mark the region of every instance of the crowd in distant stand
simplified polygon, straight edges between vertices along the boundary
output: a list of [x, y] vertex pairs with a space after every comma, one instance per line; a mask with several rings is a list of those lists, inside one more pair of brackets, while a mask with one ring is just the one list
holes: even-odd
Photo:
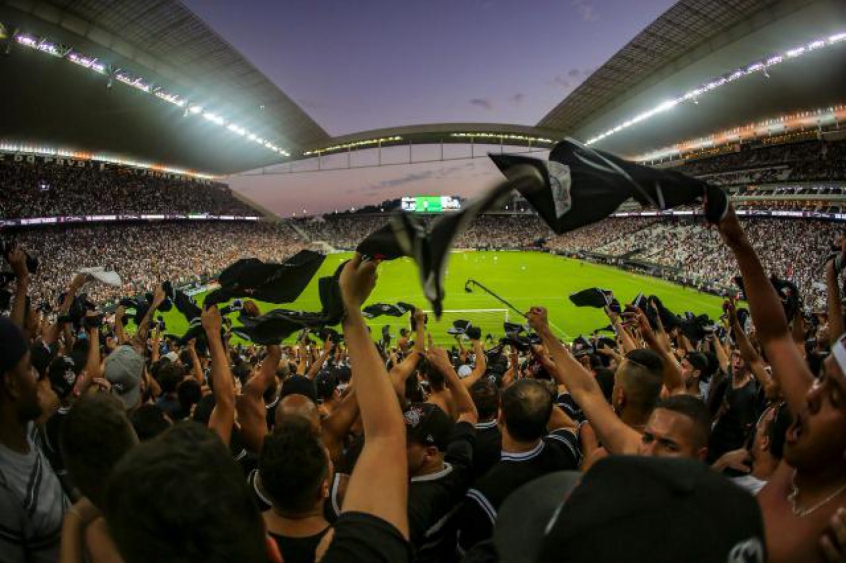
[[80, 268], [101, 267], [119, 273], [124, 285], [119, 288], [96, 284], [89, 289], [92, 298], [102, 303], [121, 297], [150, 291], [162, 280], [170, 280], [179, 286], [197, 282], [216, 274], [240, 257], [255, 257], [267, 261], [280, 262], [306, 246], [293, 230], [285, 224], [209, 222], [195, 221], [148, 224], [138, 223], [115, 225], [78, 226], [63, 228], [41, 228], [24, 230], [11, 234], [12, 238], [27, 248], [30, 253], [41, 258], [39, 270], [33, 277], [30, 293], [37, 303], [43, 300], [55, 303], [69, 276]]
[[807, 141], [799, 143], [760, 148], [753, 150], [745, 147], [739, 152], [733, 152], [706, 159], [691, 161], [676, 169], [686, 174], [703, 177], [712, 184], [722, 186], [763, 183], [781, 181], [839, 180], [846, 178], [846, 142]]
[[6, 157], [0, 160], [0, 184], [3, 188], [3, 196], [0, 200], [0, 218], [16, 218], [93, 215], [100, 214], [168, 214], [207, 213], [221, 215], [256, 215], [255, 210], [235, 197], [225, 184], [204, 180], [199, 180], [86, 161], [83, 167], [40, 162], [18, 162]]

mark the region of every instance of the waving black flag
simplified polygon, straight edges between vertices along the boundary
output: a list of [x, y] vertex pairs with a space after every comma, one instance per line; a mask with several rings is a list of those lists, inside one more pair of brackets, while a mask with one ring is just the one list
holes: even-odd
[[385, 315], [393, 317], [400, 317], [414, 310], [414, 306], [408, 303], [403, 302], [399, 302], [395, 304], [378, 303], [365, 307], [362, 311], [363, 317], [370, 319]]
[[411, 257], [417, 265], [424, 296], [432, 305], [435, 314], [438, 319], [443, 311], [442, 301], [444, 297], [443, 280], [452, 243], [478, 215], [496, 204], [514, 189], [523, 192], [532, 192], [542, 189], [542, 178], [533, 167], [521, 167], [512, 171], [509, 180], [501, 183], [467, 205], [461, 211], [442, 214], [427, 225], [422, 217], [412, 213], [400, 212], [392, 216], [389, 223], [372, 233], [359, 244], [356, 251], [368, 258], [390, 260], [405, 256]]
[[208, 295], [203, 303], [207, 306], [224, 302], [237, 297], [248, 297], [271, 303], [288, 303], [297, 299], [319, 269], [325, 258], [322, 254], [307, 250], [303, 250], [281, 263], [267, 263], [255, 258], [241, 259], [226, 268], [220, 275], [218, 280], [221, 287]]
[[519, 165], [527, 165], [536, 169], [543, 179], [542, 189], [531, 189], [527, 184], [517, 188], [556, 234], [561, 234], [601, 220], [614, 213], [624, 201], [633, 198], [642, 205], [664, 210], [707, 197], [706, 216], [710, 222], [719, 222], [727, 208], [727, 197], [721, 189], [676, 171], [656, 169], [626, 161], [610, 154], [592, 149], [572, 139], [566, 139], [559, 142], [552, 150], [547, 161], [520, 155], [489, 154], [489, 156], [506, 177], [511, 177]]

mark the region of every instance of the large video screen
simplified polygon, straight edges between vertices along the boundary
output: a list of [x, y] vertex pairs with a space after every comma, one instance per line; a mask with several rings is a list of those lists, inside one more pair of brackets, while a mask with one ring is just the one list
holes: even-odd
[[452, 196], [416, 196], [412, 197], [406, 197], [402, 198], [402, 210], [407, 211], [421, 213], [439, 213], [452, 211], [456, 211], [460, 209], [460, 200]]

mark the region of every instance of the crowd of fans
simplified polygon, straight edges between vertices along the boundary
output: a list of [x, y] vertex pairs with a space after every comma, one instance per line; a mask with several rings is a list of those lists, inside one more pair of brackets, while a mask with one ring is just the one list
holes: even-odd
[[[217, 305], [198, 310], [198, 330], [189, 341], [166, 337], [152, 320], [170, 294], [163, 281], [175, 282], [186, 256], [225, 262], [244, 255], [227, 237], [263, 239], [282, 227], [205, 225], [190, 239], [179, 225], [141, 227], [118, 243], [111, 231], [74, 230], [75, 240], [48, 235], [24, 237], [5, 250], [14, 296], [0, 322], [0, 552], [3, 561], [270, 561], [275, 562], [402, 561], [700, 561], [840, 562], [846, 553], [846, 355], [841, 297], [846, 244], [825, 263], [826, 311], [811, 316], [771, 286], [764, 269], [773, 269], [775, 234], [805, 223], [754, 222], [745, 229], [729, 212], [710, 241], [694, 228], [688, 239], [692, 246], [709, 244], [744, 274], [749, 311], [727, 299], [724, 317], [713, 327], [675, 314], [655, 299], [607, 310], [609, 331], [562, 343], [549, 327], [543, 295], [527, 313], [527, 325], [503, 326], [502, 340], [482, 342], [480, 330], [465, 324], [461, 330], [470, 343], [449, 350], [432, 345], [424, 313], [416, 309], [396, 341], [372, 339], [360, 311], [377, 283], [375, 264], [354, 256], [336, 282], [344, 313], [341, 333], [300, 334], [295, 344], [236, 345]], [[103, 254], [129, 277], [146, 270], [156, 273], [151, 306], [134, 328], [123, 327], [124, 308], [105, 316], [96, 310], [72, 312], [86, 278], [50, 264], [100, 239], [123, 254]], [[64, 292], [57, 317], [34, 310], [36, 281]], [[802, 249], [825, 254], [841, 232], [819, 228]], [[26, 254], [42, 243], [39, 273], [31, 276]], [[241, 316], [259, 316], [258, 305], [247, 300]], [[179, 245], [191, 243], [187, 254], [168, 255]], [[148, 240], [159, 256], [138, 250]], [[607, 224], [592, 231], [602, 241]], [[783, 234], [795, 243], [803, 231]], [[484, 219], [476, 229], [496, 229]]]
[[676, 169], [683, 173], [702, 178], [714, 185], [727, 186], [770, 183], [788, 181], [842, 180], [846, 177], [846, 141], [828, 142], [815, 140], [789, 144], [769, 146], [755, 149], [745, 146], [738, 152], [724, 154], [710, 158], [688, 162]]
[[3, 197], [0, 201], [0, 219], [108, 214], [177, 214], [200, 213], [243, 216], [256, 214], [254, 209], [234, 196], [228, 186], [215, 182], [92, 162], [83, 162], [84, 166], [60, 165], [54, 162], [39, 162], [15, 161], [8, 158], [0, 159], [0, 183], [3, 187]]
[[213, 277], [238, 258], [248, 256], [279, 263], [307, 246], [290, 227], [283, 223], [272, 223], [191, 221], [187, 222], [139, 223], [60, 227], [48, 227], [18, 231], [9, 238], [25, 246], [32, 255], [45, 258], [32, 278], [30, 294], [37, 303], [45, 302], [55, 304], [60, 294], [65, 288], [63, 279], [82, 268], [99, 267], [118, 273], [123, 283], [121, 287], [99, 285], [89, 288], [90, 297], [103, 304], [125, 297], [152, 291], [161, 280], [170, 280], [178, 286], [200, 283]]

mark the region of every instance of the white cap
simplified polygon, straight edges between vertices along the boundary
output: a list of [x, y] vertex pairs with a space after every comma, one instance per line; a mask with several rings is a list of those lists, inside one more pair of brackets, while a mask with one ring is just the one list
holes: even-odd
[[465, 364], [465, 365], [460, 366], [457, 371], [458, 376], [463, 379], [467, 377], [471, 374], [473, 370], [470, 366]]

